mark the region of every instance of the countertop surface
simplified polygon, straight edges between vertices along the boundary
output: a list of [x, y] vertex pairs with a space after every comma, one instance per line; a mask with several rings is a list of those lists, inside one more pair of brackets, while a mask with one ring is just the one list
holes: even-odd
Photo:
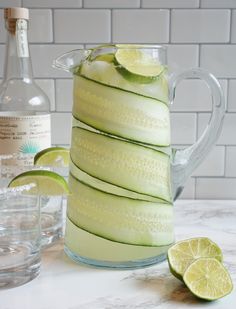
[[[119, 309], [134, 309], [172, 308], [176, 309], [189, 307], [196, 308], [223, 308], [227, 309], [236, 308], [236, 288], [229, 296], [214, 302], [203, 302], [194, 297], [182, 283], [170, 274], [166, 261], [151, 267], [135, 270], [110, 270], [94, 268], [72, 262], [63, 252], [63, 246], [62, 242], [48, 249], [43, 253], [41, 274], [34, 280], [22, 286], [7, 290], [0, 290], [0, 309]], [[224, 256], [224, 263], [229, 270], [236, 287], [236, 201], [178, 201], [175, 205], [175, 222], [176, 240], [200, 236], [207, 236], [217, 243], [222, 249]]]

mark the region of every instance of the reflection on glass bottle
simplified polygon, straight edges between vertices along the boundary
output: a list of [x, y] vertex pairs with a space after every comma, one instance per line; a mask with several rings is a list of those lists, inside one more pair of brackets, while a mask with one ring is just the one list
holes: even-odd
[[27, 8], [8, 8], [4, 10], [5, 23], [7, 32], [7, 38], [5, 64], [3, 81], [0, 87], [0, 154], [23, 154], [23, 156], [16, 156], [10, 161], [9, 159], [9, 164], [22, 164], [27, 165], [32, 164], [32, 159], [36, 152], [51, 146], [50, 106], [49, 99], [39, 86], [35, 82], [33, 78], [32, 67], [29, 50], [27, 36], [29, 13]]

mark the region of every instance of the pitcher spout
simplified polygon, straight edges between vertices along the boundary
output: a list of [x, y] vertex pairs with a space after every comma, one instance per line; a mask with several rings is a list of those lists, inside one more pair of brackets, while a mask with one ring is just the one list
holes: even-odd
[[72, 72], [74, 67], [76, 67], [90, 55], [91, 51], [92, 50], [88, 50], [76, 49], [61, 55], [53, 61], [53, 67], [59, 69], [63, 70], [67, 72]]

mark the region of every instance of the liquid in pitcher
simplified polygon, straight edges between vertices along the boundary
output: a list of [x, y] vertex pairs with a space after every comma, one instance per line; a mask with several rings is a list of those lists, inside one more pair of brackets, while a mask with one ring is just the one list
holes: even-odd
[[75, 259], [102, 266], [114, 266], [131, 262], [133, 266], [138, 265], [141, 260], [163, 258], [168, 248], [174, 241], [173, 224], [173, 215], [170, 167], [170, 125], [167, 72], [165, 62], [158, 50], [150, 46], [118, 45], [107, 47], [100, 47], [93, 49], [87, 58], [78, 66], [73, 68], [74, 80], [73, 123], [70, 155], [71, 159], [69, 183], [71, 194], [68, 199], [66, 239], [66, 251]]

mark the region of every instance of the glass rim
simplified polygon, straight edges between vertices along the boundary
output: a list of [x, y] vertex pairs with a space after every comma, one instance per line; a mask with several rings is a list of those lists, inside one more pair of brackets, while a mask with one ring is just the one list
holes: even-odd
[[4, 187], [0, 188], [0, 199], [5, 198], [3, 197], [14, 196], [27, 196], [32, 197], [32, 196], [36, 197], [40, 195], [36, 194], [31, 194], [27, 193], [31, 188], [36, 187], [36, 184], [34, 183], [30, 183], [30, 184], [14, 187]]
[[126, 49], [161, 49], [165, 50], [168, 48], [164, 45], [154, 44], [147, 44], [129, 43], [123, 43], [111, 44], [107, 43], [109, 44], [99, 45], [95, 47], [87, 48], [90, 50], [103, 49], [109, 48]]
[[30, 183], [30, 184], [14, 187], [0, 187], [0, 200], [10, 197], [14, 196], [29, 197], [36, 197], [40, 199], [45, 198], [61, 198], [62, 200], [67, 196], [64, 194], [59, 194], [55, 195], [45, 194], [36, 193], [34, 194], [26, 192], [28, 191], [34, 187], [36, 187], [38, 186], [34, 183]]

